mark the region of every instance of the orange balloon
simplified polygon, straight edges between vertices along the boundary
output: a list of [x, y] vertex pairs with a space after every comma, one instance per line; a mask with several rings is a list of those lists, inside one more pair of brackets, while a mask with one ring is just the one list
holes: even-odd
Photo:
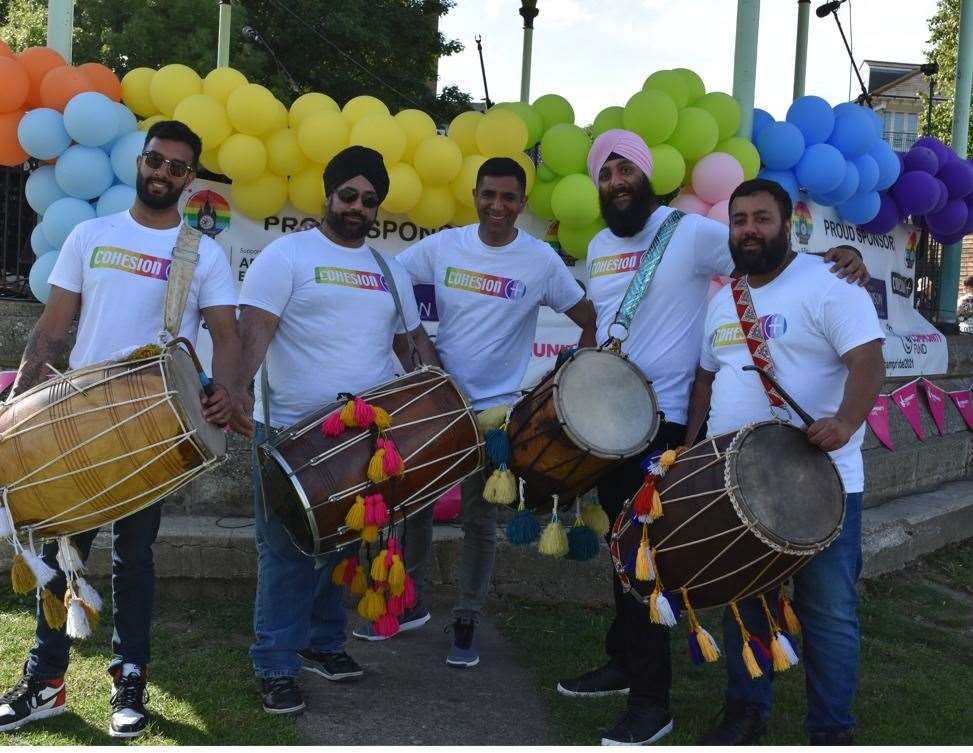
[[54, 68], [65, 65], [65, 60], [57, 51], [51, 48], [42, 46], [28, 48], [16, 56], [18, 60], [27, 70], [30, 80], [30, 90], [25, 109], [33, 109], [41, 106], [40, 89], [41, 82], [48, 72]]
[[65, 65], [53, 69], [46, 74], [41, 84], [40, 95], [42, 105], [62, 112], [69, 101], [78, 94], [95, 89], [91, 79], [85, 74], [73, 66]]
[[15, 56], [6, 43], [0, 40], [0, 58], [14, 58]]
[[20, 109], [26, 100], [30, 89], [30, 80], [26, 70], [16, 59], [0, 56], [0, 80], [3, 84], [0, 88], [0, 113], [9, 112]]
[[0, 165], [11, 166], [19, 165], [28, 159], [27, 153], [21, 148], [17, 135], [17, 128], [21, 119], [24, 115], [23, 109], [8, 113], [0, 114]]
[[122, 92], [120, 80], [112, 70], [106, 66], [96, 62], [90, 62], [78, 66], [78, 70], [88, 76], [94, 86], [94, 90], [103, 94], [109, 98], [117, 102], [121, 101]]

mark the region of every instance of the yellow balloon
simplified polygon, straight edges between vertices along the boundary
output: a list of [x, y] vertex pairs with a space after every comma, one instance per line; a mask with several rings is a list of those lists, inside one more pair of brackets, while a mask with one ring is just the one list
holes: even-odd
[[340, 109], [334, 99], [322, 93], [312, 92], [301, 96], [292, 103], [289, 113], [289, 126], [296, 131], [306, 117], [317, 112], [330, 112], [339, 113]]
[[325, 111], [319, 111], [306, 116], [302, 121], [298, 131], [298, 138], [301, 149], [309, 160], [322, 164], [327, 164], [334, 156], [348, 145], [349, 127], [346, 120], [340, 113]]
[[275, 116], [271, 126], [266, 133], [272, 133], [288, 127], [289, 122], [288, 111], [285, 105], [275, 98]]
[[229, 119], [235, 129], [241, 133], [253, 136], [259, 136], [272, 130], [275, 123], [279, 116], [276, 99], [272, 93], [264, 87], [257, 84], [247, 84], [232, 91], [228, 97], [226, 107]]
[[434, 230], [446, 225], [456, 212], [456, 202], [449, 187], [443, 186], [425, 186], [418, 202], [408, 213], [409, 218], [421, 227]]
[[401, 111], [394, 116], [394, 120], [399, 124], [406, 133], [407, 141], [406, 151], [401, 159], [412, 162], [417, 145], [427, 138], [436, 135], [437, 131], [435, 123], [427, 113], [416, 109], [407, 109]]
[[122, 100], [125, 105], [136, 114], [143, 117], [152, 116], [160, 111], [152, 100], [150, 90], [151, 82], [156, 73], [152, 68], [140, 67], [129, 71], [121, 80], [122, 92]]
[[288, 184], [288, 195], [291, 204], [304, 214], [319, 217], [323, 213], [324, 203], [323, 172], [325, 167], [320, 164], [311, 164], [299, 173], [290, 177]]
[[232, 132], [232, 127], [226, 113], [224, 106], [215, 98], [205, 94], [194, 94], [181, 101], [175, 110], [173, 118], [186, 124], [201, 138], [204, 151], [216, 149]]
[[381, 207], [387, 212], [393, 214], [405, 214], [415, 207], [419, 200], [423, 190], [423, 185], [418, 175], [412, 166], [404, 162], [399, 162], [388, 169], [390, 182], [389, 191]]
[[213, 150], [201, 152], [199, 163], [208, 171], [217, 174], [221, 174], [221, 170], [218, 158], [218, 149], [213, 149]]
[[382, 156], [387, 169], [399, 161], [404, 153], [407, 145], [407, 138], [405, 132], [397, 122], [389, 115], [377, 114], [365, 115], [352, 126], [349, 137], [349, 144], [365, 146], [378, 151]]
[[467, 111], [455, 117], [448, 127], [447, 133], [448, 137], [454, 140], [461, 150], [464, 157], [478, 152], [478, 147], [476, 141], [476, 130], [480, 121], [485, 117], [482, 113], [475, 111]]
[[417, 146], [413, 163], [424, 185], [445, 185], [454, 180], [460, 172], [463, 165], [463, 154], [456, 142], [446, 136], [434, 135], [424, 140]]
[[194, 70], [182, 64], [172, 64], [161, 67], [152, 78], [149, 85], [149, 93], [157, 111], [169, 116], [173, 115], [176, 107], [183, 99], [194, 94], [202, 93], [202, 80]]
[[248, 83], [247, 79], [244, 74], [233, 68], [223, 67], [212, 70], [203, 80], [203, 93], [214, 98], [224, 105], [232, 91]]
[[474, 207], [473, 191], [475, 191], [477, 172], [487, 158], [478, 154], [464, 157], [460, 172], [451, 183], [451, 189], [454, 196], [461, 205], [471, 209]]
[[479, 218], [475, 209], [462, 205], [458, 205], [455, 213], [449, 224], [455, 227], [459, 227], [479, 223]]
[[509, 156], [513, 159], [518, 162], [525, 172], [526, 182], [526, 193], [529, 194], [533, 188], [536, 178], [536, 168], [531, 158], [524, 151], [519, 151]]
[[350, 126], [354, 126], [358, 121], [367, 116], [377, 114], [391, 116], [388, 107], [380, 100], [374, 97], [367, 95], [362, 95], [353, 98], [347, 102], [342, 110], [342, 113], [346, 119]]
[[501, 156], [521, 151], [525, 148], [528, 136], [527, 126], [512, 110], [498, 109], [489, 112], [480, 119], [476, 126], [475, 139], [479, 153], [489, 156]]
[[148, 131], [149, 128], [156, 123], [168, 119], [166, 115], [156, 114], [145, 119], [139, 123], [139, 129], [143, 131]]
[[308, 161], [300, 147], [297, 133], [289, 128], [283, 128], [273, 133], [265, 139], [265, 145], [267, 150], [268, 168], [270, 172], [279, 176], [286, 176], [293, 175], [303, 170], [307, 165]]
[[218, 150], [218, 160], [222, 173], [234, 181], [238, 180], [244, 182], [254, 180], [265, 172], [267, 164], [267, 154], [265, 146], [261, 140], [253, 136], [238, 133], [232, 135], [225, 140]]
[[288, 184], [286, 179], [271, 173], [264, 173], [254, 180], [245, 182], [235, 180], [231, 185], [230, 193], [234, 208], [252, 219], [260, 219], [277, 214], [286, 203], [288, 196]]

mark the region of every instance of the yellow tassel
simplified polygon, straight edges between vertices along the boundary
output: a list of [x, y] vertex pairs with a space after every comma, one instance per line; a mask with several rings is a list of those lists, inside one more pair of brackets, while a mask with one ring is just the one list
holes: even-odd
[[367, 476], [370, 481], [375, 484], [379, 484], [387, 481], [389, 477], [384, 473], [383, 461], [385, 450], [380, 447], [373, 455], [369, 463], [367, 471]]
[[67, 610], [64, 605], [49, 589], [44, 588], [41, 595], [43, 615], [48, 626], [55, 630], [59, 630], [64, 627], [67, 617]]
[[762, 677], [763, 673], [759, 665], [749, 644], [748, 639], [744, 639], [742, 653], [743, 660], [751, 679], [757, 679]]
[[79, 600], [80, 603], [87, 617], [90, 628], [93, 632], [97, 627], [100, 620], [100, 613], [84, 600]]
[[775, 672], [784, 672], [792, 666], [783, 650], [776, 634], [771, 638], [770, 651], [773, 664], [773, 668]]
[[354, 401], [349, 399], [341, 410], [340, 417], [344, 425], [349, 428], [355, 428], [356, 426], [354, 414]]
[[801, 626], [796, 614], [793, 609], [790, 599], [782, 594], [781, 598], [783, 617], [787, 631], [792, 635], [798, 635], [801, 631]]
[[635, 567], [635, 577], [637, 581], [648, 582], [655, 579], [655, 575], [653, 571], [651, 554], [648, 533], [648, 526], [643, 523], [642, 537], [637, 552]]
[[384, 549], [373, 559], [370, 572], [372, 580], [376, 582], [384, 582], [388, 579], [389, 571], [386, 565], [387, 550]]
[[383, 616], [386, 612], [386, 605], [384, 597], [381, 593], [373, 589], [369, 588], [365, 592], [358, 605], [358, 613], [364, 619], [370, 621], [374, 621]]
[[658, 586], [657, 584], [656, 589], [650, 596], [649, 601], [649, 607], [650, 621], [654, 624], [661, 624], [662, 621], [659, 613], [657, 601], [655, 597]]
[[389, 571], [388, 578], [388, 583], [393, 596], [398, 596], [402, 594], [404, 590], [406, 573], [405, 567], [401, 557], [397, 554], [392, 557], [392, 565]]
[[14, 556], [10, 574], [12, 587], [15, 593], [20, 594], [26, 594], [35, 589], [37, 585], [36, 577], [28, 565], [23, 555], [19, 552]]
[[364, 498], [360, 495], [356, 495], [355, 502], [349, 509], [345, 516], [345, 523], [350, 529], [358, 531], [364, 529]]
[[379, 530], [378, 526], [366, 526], [362, 531], [361, 538], [366, 543], [373, 543], [378, 540]]
[[131, 352], [121, 361], [126, 362], [142, 360], [159, 356], [162, 352], [162, 348], [154, 344], [148, 344], [138, 347]]
[[392, 419], [389, 413], [385, 410], [377, 405], [373, 405], [374, 415], [374, 422], [377, 428], [382, 431], [389, 429], [392, 425]]
[[663, 507], [661, 497], [658, 490], [653, 490], [652, 503], [649, 514], [650, 518], [654, 520], [663, 517]]
[[505, 423], [507, 416], [508, 406], [504, 405], [500, 405], [485, 410], [479, 413], [476, 418], [480, 431], [484, 434], [493, 429], [498, 428]]
[[677, 451], [672, 449], [663, 452], [659, 459], [659, 465], [664, 469], [668, 469], [676, 462], [677, 456]]
[[553, 521], [547, 525], [541, 535], [538, 548], [540, 553], [546, 555], [556, 557], [563, 557], [569, 550], [566, 529], [556, 520]]
[[697, 626], [697, 642], [705, 662], [710, 663], [715, 662], [720, 658], [720, 653], [711, 635], [701, 626]]
[[606, 513], [599, 503], [587, 503], [582, 511], [581, 517], [582, 521], [585, 525], [593, 530], [600, 536], [605, 536], [610, 528], [610, 522]]
[[484, 500], [491, 503], [505, 505], [512, 503], [517, 500], [517, 482], [511, 470], [505, 468], [495, 470], [485, 484], [483, 495]]
[[343, 579], [349, 563], [349, 559], [345, 558], [338, 563], [333, 570], [331, 576], [331, 580], [332, 584], [339, 586], [343, 585]]
[[361, 595], [365, 593], [367, 588], [367, 581], [363, 566], [359, 564], [356, 569], [354, 576], [349, 587], [350, 593], [357, 595]]

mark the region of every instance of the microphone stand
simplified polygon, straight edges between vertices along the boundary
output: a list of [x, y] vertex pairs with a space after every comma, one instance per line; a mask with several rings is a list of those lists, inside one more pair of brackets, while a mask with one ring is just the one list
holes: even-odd
[[266, 49], [285, 78], [290, 89], [297, 95], [301, 95], [303, 92], [289, 71], [276, 54], [274, 50], [258, 31], [252, 27], [246, 27], [244, 34], [247, 38], [258, 43]]
[[481, 72], [484, 85], [486, 108], [489, 110], [493, 105], [492, 101], [490, 100], [488, 90], [481, 41], [482, 37], [478, 34], [475, 38], [481, 67]]
[[838, 14], [836, 7], [832, 13], [849, 56], [853, 68], [861, 88], [862, 92], [859, 98], [860, 103], [864, 103], [870, 108], [872, 108], [872, 99], [864, 83], [854, 59], [852, 51], [845, 35]]

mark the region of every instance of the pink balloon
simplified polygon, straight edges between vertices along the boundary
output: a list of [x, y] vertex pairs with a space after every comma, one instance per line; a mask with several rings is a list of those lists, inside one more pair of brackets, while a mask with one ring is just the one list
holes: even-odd
[[678, 209], [686, 213], [692, 213], [705, 216], [710, 211], [710, 205], [702, 200], [687, 188], [683, 188], [673, 201], [669, 203], [672, 208]]
[[714, 204], [707, 215], [710, 218], [718, 221], [726, 225], [729, 225], [728, 208], [728, 199]]
[[697, 162], [692, 173], [692, 184], [695, 194], [701, 199], [712, 205], [729, 198], [732, 192], [744, 179], [743, 169], [738, 161], [730, 155], [722, 152], [714, 152], [704, 157]]

